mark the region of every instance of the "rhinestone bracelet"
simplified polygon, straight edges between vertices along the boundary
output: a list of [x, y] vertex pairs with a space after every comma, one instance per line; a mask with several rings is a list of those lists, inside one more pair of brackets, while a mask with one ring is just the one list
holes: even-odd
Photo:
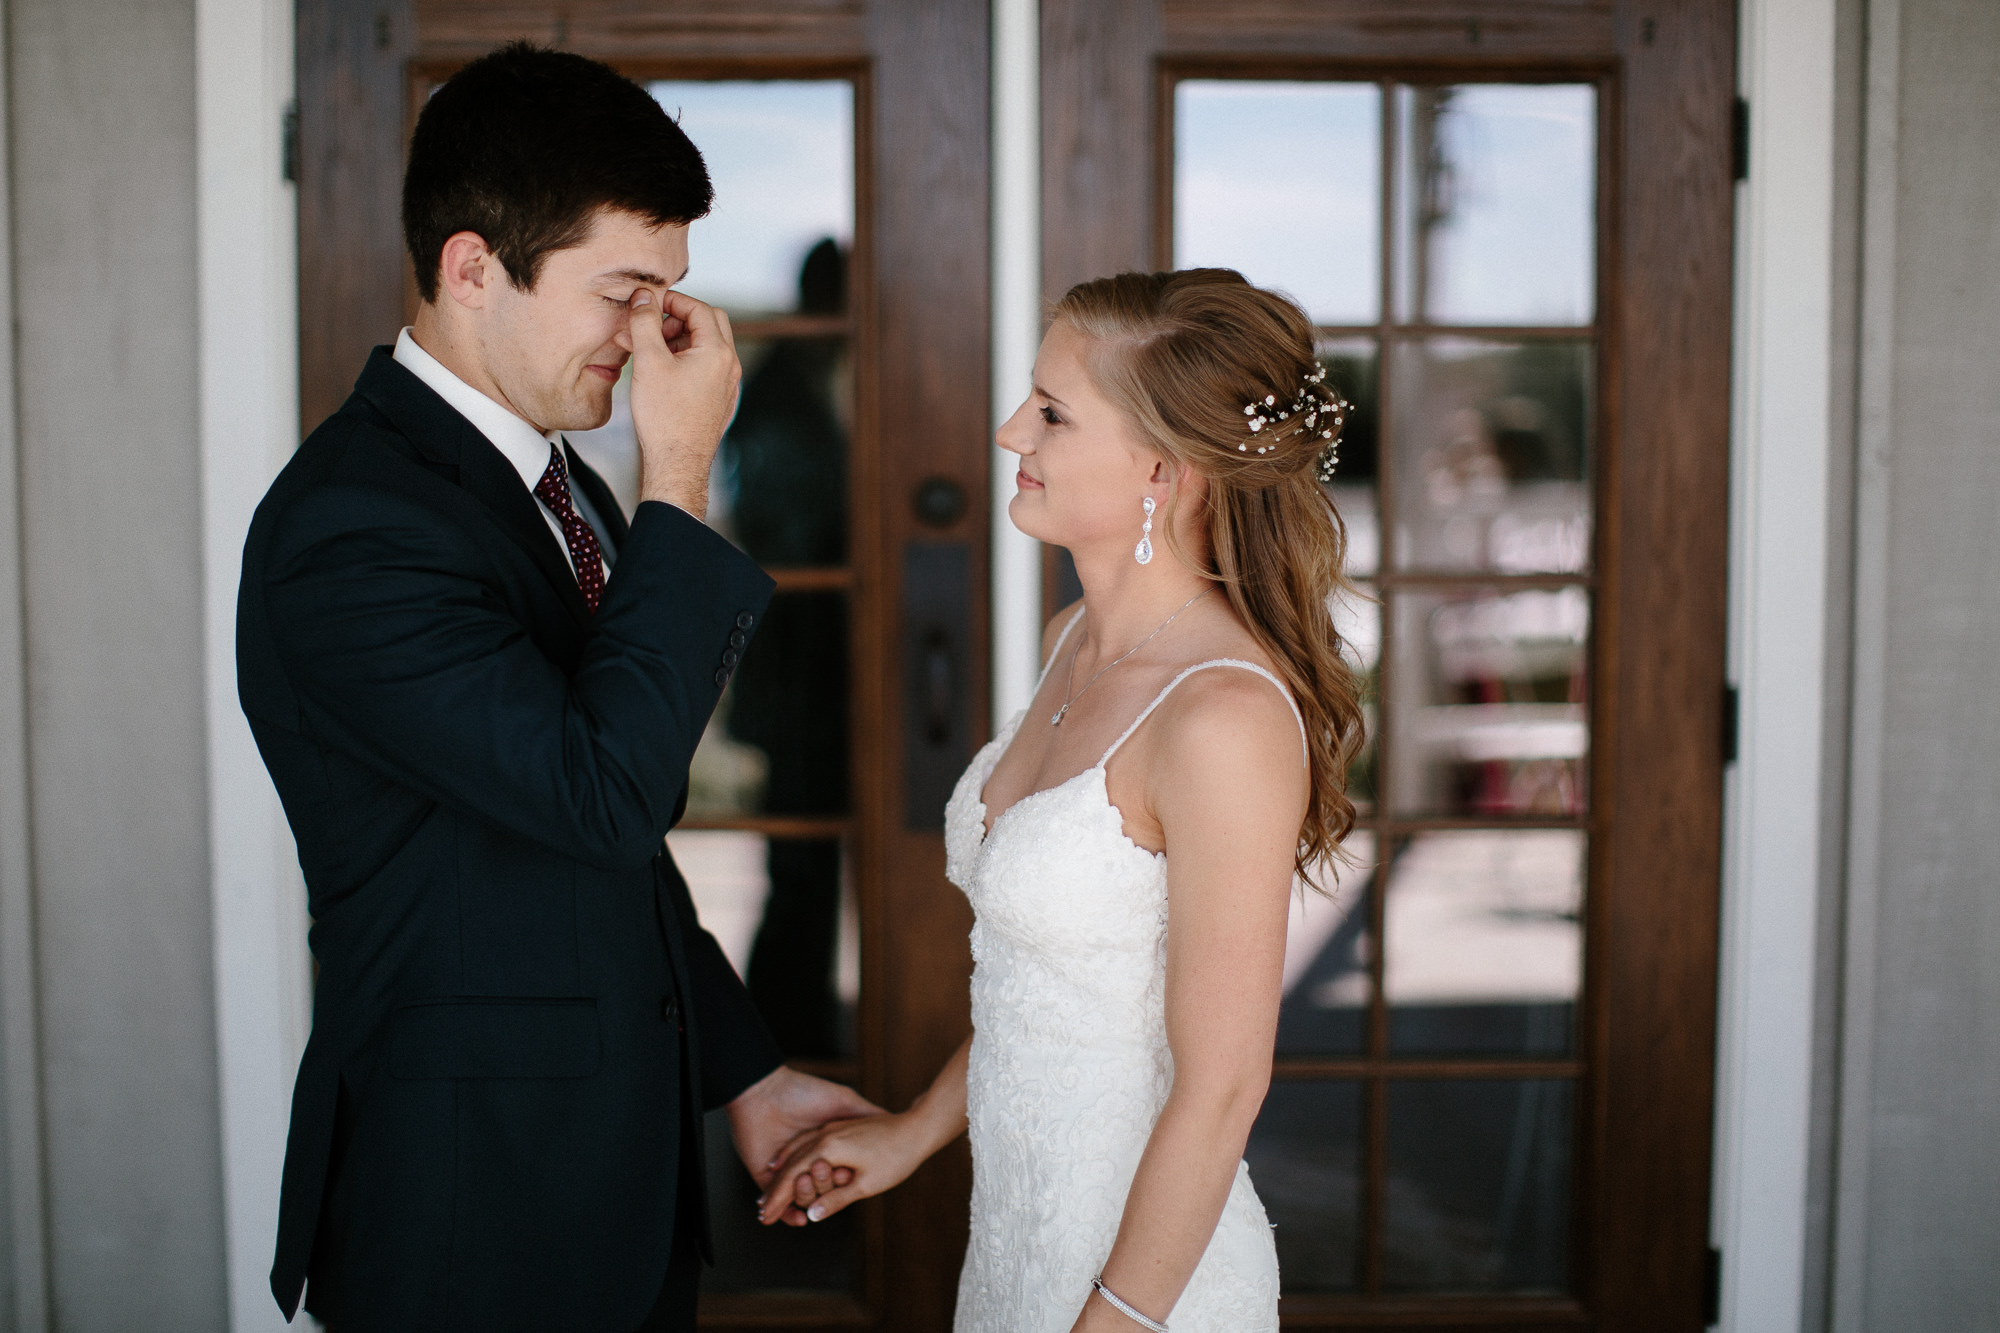
[[1092, 1285], [1095, 1291], [1116, 1309], [1152, 1333], [1168, 1333], [1168, 1327], [1165, 1323], [1153, 1320], [1127, 1303], [1108, 1288], [1103, 1281], [1101, 1275], [1092, 1278]]

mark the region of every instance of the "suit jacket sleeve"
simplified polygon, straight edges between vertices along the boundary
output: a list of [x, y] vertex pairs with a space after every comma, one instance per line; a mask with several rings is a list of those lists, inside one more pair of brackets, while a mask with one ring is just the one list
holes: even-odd
[[700, 925], [689, 893], [678, 873], [670, 873], [667, 888], [680, 928], [686, 962], [685, 981], [696, 1021], [698, 1076], [703, 1110], [716, 1110], [777, 1068], [784, 1058], [749, 993], [713, 936]]
[[444, 804], [509, 829], [587, 864], [608, 868], [643, 865], [655, 855], [679, 808], [691, 756], [721, 692], [717, 668], [741, 617], [761, 618], [773, 584], [749, 559], [690, 515], [657, 501], [639, 506], [575, 671], [567, 677], [544, 653], [490, 580], [490, 563], [475, 541], [414, 500], [355, 486], [327, 486], [299, 499], [276, 525], [263, 575], [266, 613], [281, 664], [314, 735]]

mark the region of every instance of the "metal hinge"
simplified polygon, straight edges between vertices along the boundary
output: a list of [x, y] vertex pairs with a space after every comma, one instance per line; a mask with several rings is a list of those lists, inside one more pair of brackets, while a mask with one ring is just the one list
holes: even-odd
[[1720, 741], [1722, 761], [1725, 766], [1735, 763], [1738, 759], [1740, 735], [1740, 692], [1734, 684], [1725, 684], [1723, 691], [1720, 724]]
[[1750, 129], [1750, 107], [1746, 99], [1738, 96], [1733, 103], [1731, 132], [1732, 178], [1736, 181], [1746, 181], [1749, 173]]
[[1702, 1299], [1702, 1314], [1704, 1326], [1713, 1326], [1720, 1323], [1723, 1257], [1720, 1248], [1710, 1247], [1707, 1251], [1704, 1263]]
[[281, 136], [281, 163], [282, 177], [285, 182], [295, 184], [299, 181], [300, 153], [299, 106], [295, 100], [287, 104], [283, 113]]

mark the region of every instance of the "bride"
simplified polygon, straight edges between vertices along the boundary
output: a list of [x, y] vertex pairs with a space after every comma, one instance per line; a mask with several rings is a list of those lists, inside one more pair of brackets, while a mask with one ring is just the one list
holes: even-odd
[[1270, 1227], [1241, 1157], [1270, 1080], [1288, 909], [1295, 876], [1322, 874], [1354, 821], [1343, 778], [1361, 738], [1358, 691], [1328, 609], [1341, 584], [1345, 531], [1319, 483], [1332, 463], [1342, 407], [1322, 383], [1309, 318], [1292, 302], [1220, 269], [1106, 278], [1074, 287], [1059, 303], [1037, 359], [1032, 393], [997, 436], [1021, 460], [1009, 517], [1023, 532], [1071, 551], [1085, 595], [1049, 622], [1038, 693], [962, 775], [947, 811], [948, 874], [974, 905], [973, 1034], [907, 1112], [823, 1126], [782, 1149], [761, 1219], [805, 1224], [894, 1185], [969, 1126], [974, 1164], [971, 1241], [958, 1288], [957, 1333], [1055, 1333], [1173, 1327], [1179, 1333], [1275, 1331], [1279, 1279]]

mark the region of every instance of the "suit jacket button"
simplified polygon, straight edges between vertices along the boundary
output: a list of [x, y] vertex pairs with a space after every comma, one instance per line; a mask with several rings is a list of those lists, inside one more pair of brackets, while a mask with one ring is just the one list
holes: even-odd
[[731, 648], [741, 649], [747, 643], [747, 635], [742, 629], [732, 630], [728, 637], [728, 643]]
[[754, 616], [747, 611], [739, 613], [735, 620], [736, 627], [740, 630], [749, 630], [754, 623]]
[[663, 1021], [670, 1022], [677, 1022], [679, 1015], [679, 1007], [677, 997], [669, 996], [660, 1001], [660, 1015]]
[[730, 672], [727, 667], [717, 669], [714, 676], [714, 682], [717, 687], [723, 687], [727, 685], [730, 678]]
[[721, 659], [723, 666], [733, 668], [740, 660], [740, 655], [735, 648], [724, 649]]

